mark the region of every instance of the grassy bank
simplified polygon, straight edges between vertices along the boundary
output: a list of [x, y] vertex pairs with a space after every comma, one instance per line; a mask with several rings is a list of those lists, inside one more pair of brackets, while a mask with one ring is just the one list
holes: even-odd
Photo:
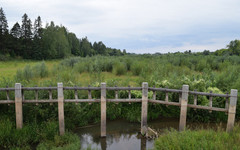
[[191, 130], [187, 130], [182, 132], [179, 132], [175, 130], [167, 131], [156, 140], [155, 139], [154, 149], [157, 150], [206, 150], [204, 149], [213, 150], [225, 150], [229, 149], [235, 150], [240, 149], [240, 126], [238, 125], [234, 128], [233, 132], [229, 133], [225, 132], [225, 130], [219, 128], [218, 130], [205, 130], [201, 129], [192, 131]]
[[0, 149], [23, 150], [29, 150], [33, 149], [42, 150], [56, 149], [61, 150], [67, 150], [71, 149], [73, 150], [80, 149], [80, 141], [78, 136], [70, 132], [68, 132], [64, 135], [63, 136], [59, 136], [58, 129], [58, 122], [53, 121], [49, 121], [43, 122], [39, 124], [35, 123], [32, 123], [24, 124], [24, 126], [21, 130], [17, 130], [14, 123], [5, 117], [1, 117], [0, 122]]

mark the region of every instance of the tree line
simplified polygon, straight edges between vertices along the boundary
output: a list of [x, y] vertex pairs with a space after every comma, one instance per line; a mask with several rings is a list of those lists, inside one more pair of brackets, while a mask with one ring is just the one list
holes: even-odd
[[[33, 25], [31, 20], [26, 13], [22, 17], [22, 22], [20, 25], [17, 21], [9, 31], [8, 27], [8, 23], [4, 12], [2, 8], [0, 8], [0, 60], [5, 60], [11, 57], [13, 58], [20, 57], [24, 59], [34, 59], [38, 60], [49, 59], [58, 59], [70, 56], [80, 56], [82, 57], [98, 55], [111, 56], [119, 56], [127, 54], [126, 50], [122, 51], [118, 49], [108, 47], [102, 42], [95, 42], [92, 44], [86, 36], [80, 39], [73, 33], [68, 31], [66, 27], [57, 25], [52, 21], [46, 24], [45, 29], [42, 25], [41, 17], [39, 16], [35, 20]], [[230, 41], [230, 43], [224, 48], [211, 53], [208, 49], [201, 52], [192, 53], [190, 50], [183, 52], [184, 54], [207, 55], [227, 56], [236, 55], [240, 55], [240, 40], [236, 40]], [[155, 55], [161, 55], [161, 53], [155, 53]], [[175, 54], [182, 53], [180, 52], [175, 52]], [[128, 54], [135, 55], [134, 53], [128, 53]]]
[[45, 29], [42, 25], [41, 17], [39, 15], [33, 23], [26, 13], [22, 16], [22, 22], [20, 25], [17, 21], [9, 31], [8, 27], [8, 23], [4, 12], [2, 8], [0, 8], [0, 59], [6, 59], [10, 57], [17, 58], [15, 57], [20, 57], [24, 59], [34, 59], [38, 60], [47, 59], [57, 59], [66, 57], [71, 56], [82, 56], [82, 57], [98, 55], [113, 56], [120, 56], [126, 54], [126, 49], [122, 51], [118, 49], [108, 47], [102, 42], [94, 42], [93, 44], [89, 41], [87, 37], [79, 39], [77, 37], [74, 33], [68, 31], [66, 27], [57, 25], [55, 25], [53, 21], [47, 23]]

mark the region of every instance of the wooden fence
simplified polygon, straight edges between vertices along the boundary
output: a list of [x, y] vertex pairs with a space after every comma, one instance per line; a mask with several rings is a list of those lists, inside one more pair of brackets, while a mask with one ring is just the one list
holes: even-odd
[[[109, 102], [119, 103], [120, 102], [142, 102], [141, 117], [141, 133], [145, 134], [147, 130], [147, 123], [148, 103], [152, 103], [169, 105], [180, 106], [180, 112], [179, 131], [183, 131], [186, 127], [187, 107], [198, 109], [203, 109], [211, 111], [219, 111], [224, 112], [228, 114], [228, 118], [226, 131], [229, 132], [233, 130], [235, 119], [237, 99], [238, 90], [232, 89], [230, 94], [216, 94], [211, 92], [209, 93], [193, 91], [189, 91], [189, 85], [183, 85], [181, 90], [177, 89], [160, 88], [148, 87], [148, 82], [143, 82], [141, 87], [106, 87], [106, 83], [101, 83], [101, 87], [63, 87], [63, 83], [58, 83], [57, 87], [22, 87], [20, 83], [16, 83], [14, 88], [0, 88], [0, 92], [6, 92], [6, 96], [7, 100], [0, 100], [0, 104], [15, 104], [16, 120], [16, 128], [21, 129], [23, 125], [23, 113], [22, 111], [23, 103], [58, 103], [58, 109], [59, 129], [60, 135], [63, 135], [65, 131], [64, 114], [64, 103], [74, 103], [87, 102], [89, 103], [100, 102], [101, 106], [101, 136], [104, 137], [106, 136], [106, 103]], [[213, 107], [212, 104], [213, 97], [221, 97], [225, 98], [225, 108], [221, 108]], [[209, 106], [205, 106], [197, 105], [197, 96], [209, 96]], [[38, 90], [47, 90], [49, 93], [49, 99], [42, 100], [38, 99]], [[75, 90], [75, 99], [64, 99], [64, 90]], [[142, 99], [135, 99], [131, 98], [131, 90], [142, 90]], [[25, 100], [24, 95], [24, 91], [35, 91], [35, 100]], [[77, 90], [88, 90], [88, 99], [79, 99]], [[169, 93], [179, 93], [179, 102], [173, 102], [169, 101]], [[128, 90], [128, 99], [119, 99], [119, 90]], [[101, 91], [101, 99], [93, 99], [91, 93], [92, 90], [96, 90]], [[165, 100], [156, 100], [156, 93], [157, 91], [165, 92]], [[115, 99], [108, 99], [106, 96], [107, 89], [109, 92], [110, 90], [115, 91]], [[194, 99], [194, 104], [188, 104], [188, 99], [189, 95], [193, 95]], [[9, 91], [15, 91], [15, 100], [10, 100]], [[57, 91], [57, 99], [53, 99], [52, 93], [54, 90]], [[152, 99], [148, 98], [148, 91], [153, 91]], [[230, 97], [230, 103], [228, 102]]]

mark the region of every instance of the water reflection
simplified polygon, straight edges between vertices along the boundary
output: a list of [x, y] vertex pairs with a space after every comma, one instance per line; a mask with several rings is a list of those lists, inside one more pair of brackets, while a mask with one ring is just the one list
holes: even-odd
[[145, 150], [153, 147], [153, 140], [148, 140], [144, 138], [141, 137], [138, 132], [140, 131], [140, 123], [130, 123], [124, 120], [117, 120], [115, 121], [108, 121], [107, 124], [107, 136], [104, 138], [100, 138], [100, 124], [95, 125], [91, 127], [83, 128], [81, 128], [76, 131], [79, 136], [80, 136], [81, 142], [81, 146], [83, 149], [88, 147], [89, 146], [94, 149], [111, 150], [118, 150], [127, 149], [138, 150], [140, 149]]
[[[85, 149], [90, 146], [94, 149], [111, 150], [121, 150], [125, 149], [138, 150], [145, 150], [151, 148], [153, 148], [153, 142], [155, 141], [148, 139], [144, 138], [139, 134], [140, 128], [140, 123], [129, 123], [128, 121], [122, 120], [116, 120], [114, 121], [107, 121], [107, 135], [105, 138], [101, 138], [100, 135], [100, 124], [97, 124], [89, 127], [81, 128], [77, 129], [76, 132], [80, 137], [81, 141], [81, 146], [84, 150]], [[173, 128], [178, 129], [179, 121], [179, 119], [175, 118], [162, 118], [162, 119], [149, 122], [148, 125], [149, 126], [154, 129], [161, 133], [164, 130], [168, 128]], [[205, 124], [191, 123], [186, 124], [191, 128], [193, 129], [201, 127], [204, 128], [216, 128], [216, 124]], [[223, 124], [223, 129], [225, 126], [225, 124]]]
[[147, 140], [146, 138], [141, 138], [141, 150], [146, 150], [147, 144], [146, 146]]

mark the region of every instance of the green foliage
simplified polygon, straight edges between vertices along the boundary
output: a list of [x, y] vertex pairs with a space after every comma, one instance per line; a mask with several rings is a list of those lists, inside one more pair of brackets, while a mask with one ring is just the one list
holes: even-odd
[[[222, 59], [222, 56], [214, 56], [208, 55], [204, 56], [180, 54], [168, 54], [157, 56], [144, 56], [146, 55], [117, 57], [96, 56], [83, 58], [84, 57], [75, 57], [62, 60], [59, 64], [48, 70], [44, 62], [31, 66], [27, 66], [23, 69], [17, 71], [16, 76], [17, 81], [20, 82], [25, 86], [35, 86], [36, 80], [43, 78], [39, 85], [44, 86], [56, 85], [57, 82], [63, 82], [65, 86], [87, 86], [88, 84], [99, 87], [101, 82], [107, 82], [107, 86], [126, 86], [130, 85], [137, 86], [141, 86], [143, 82], [148, 82], [150, 87], [154, 86], [158, 87], [180, 89], [183, 84], [188, 84], [191, 90], [195, 90], [203, 92], [225, 93], [230, 91], [231, 88], [239, 89], [240, 85], [238, 81], [240, 80], [240, 64], [238, 56], [232, 56]], [[74, 114], [83, 119], [68, 120], [66, 127], [71, 128], [78, 126], [85, 125], [91, 122], [97, 122], [99, 119], [99, 104], [89, 105], [84, 105], [68, 105], [66, 111], [69, 111], [69, 115]], [[125, 106], [121, 104], [117, 105], [112, 104], [108, 108], [107, 116], [109, 119], [124, 118], [133, 121], [137, 121], [139, 117], [137, 111], [141, 106], [135, 106], [133, 104]], [[44, 105], [40, 105], [33, 110], [30, 106], [26, 105], [24, 114], [29, 114], [26, 118], [28, 121], [33, 119], [44, 120], [50, 117], [52, 118], [56, 117], [57, 108]], [[205, 122], [212, 121], [221, 121], [226, 120], [227, 116], [223, 113], [210, 113], [207, 111], [193, 111], [191, 108], [188, 112], [188, 119], [192, 121], [201, 121]], [[154, 105], [149, 110], [149, 119], [153, 119], [159, 117], [160, 115], [164, 116], [179, 117], [178, 109], [174, 107], [169, 107]], [[213, 106], [224, 108], [225, 103], [223, 98], [213, 98]], [[209, 101], [209, 97], [205, 96], [198, 96], [198, 105], [208, 106]], [[169, 101], [179, 102], [179, 95], [175, 93], [169, 93]], [[66, 99], [74, 98], [74, 91], [66, 91], [64, 94]], [[119, 91], [119, 98], [128, 98], [128, 91]], [[132, 98], [141, 98], [141, 91], [132, 91]], [[48, 95], [47, 91], [40, 91], [39, 98], [47, 99]], [[25, 92], [25, 97], [29, 99], [34, 99], [34, 92]], [[14, 81], [10, 82], [6, 79], [1, 85], [4, 87], [10, 85], [14, 86]], [[157, 92], [157, 99], [161, 100], [165, 99], [165, 93]], [[92, 96], [96, 98], [100, 98], [100, 91], [92, 91]], [[87, 98], [87, 91], [81, 91], [78, 97]], [[107, 92], [107, 97], [112, 98], [116, 97], [114, 92]], [[240, 105], [238, 105], [236, 118], [239, 119], [240, 115]], [[24, 75], [24, 71], [32, 73], [32, 77]], [[193, 104], [193, 96], [189, 95], [189, 103]], [[0, 93], [0, 98], [3, 99], [6, 97], [4, 93]], [[152, 92], [149, 90], [149, 98], [152, 98]], [[46, 71], [46, 77], [37, 71], [44, 73]], [[89, 82], [81, 83], [85, 80], [89, 80]], [[84, 71], [84, 77], [80, 76]], [[47, 81], [45, 77], [51, 78]], [[125, 111], [123, 107], [128, 108]], [[134, 109], [130, 108], [134, 106]]]
[[28, 81], [33, 77], [33, 72], [30, 65], [26, 65], [22, 72], [23, 75], [22, 75], [24, 78], [25, 79]]
[[0, 33], [1, 37], [2, 35], [7, 33], [8, 31], [8, 23], [4, 12], [2, 6], [0, 9]]
[[103, 42], [100, 41], [93, 44], [85, 37], [81, 39], [78, 39], [75, 34], [68, 31], [65, 26], [59, 25], [61, 26], [55, 25], [53, 21], [47, 24], [45, 28], [42, 27], [41, 17], [39, 16], [35, 20], [33, 26], [31, 20], [26, 13], [22, 17], [22, 22], [21, 26], [17, 21], [9, 32], [8, 25], [6, 17], [4, 12], [2, 8], [0, 8], [0, 60], [9, 60], [10, 57], [21, 57], [25, 59], [33, 59], [37, 60], [56, 59], [68, 57], [73, 55], [76, 56], [82, 56], [82, 57], [98, 55], [113, 56], [121, 56], [126, 54], [126, 49], [123, 54], [121, 50], [108, 47], [105, 46]]
[[34, 76], [37, 77], [43, 78], [48, 76], [48, 69], [45, 63], [46, 62], [44, 62], [36, 64], [33, 68]]
[[131, 70], [133, 74], [133, 75], [137, 76], [141, 74], [144, 66], [144, 64], [139, 62], [134, 62], [131, 66]]
[[88, 72], [88, 70], [92, 70], [88, 68], [88, 64], [84, 62], [79, 62], [79, 64], [78, 62], [74, 68], [76, 70], [78, 70], [76, 71], [80, 73], [80, 74], [84, 72]]
[[121, 62], [115, 62], [115, 64], [113, 66], [113, 73], [116, 75], [122, 75], [126, 74], [127, 70], [125, 63]]
[[43, 78], [48, 76], [48, 69], [45, 63], [46, 62], [41, 62], [43, 63], [38, 63], [32, 67], [30, 65], [26, 65], [23, 70], [19, 69], [17, 71], [15, 77], [18, 82], [22, 81], [24, 80], [29, 81], [34, 78]]
[[23, 73], [21, 69], [18, 69], [16, 73], [15, 77], [17, 81], [21, 81], [24, 77], [23, 78]]
[[202, 130], [202, 129], [194, 131], [188, 130], [181, 132], [175, 131], [177, 130], [166, 131], [166, 133], [162, 135], [156, 140], [154, 145], [154, 149], [158, 150], [160, 149], [164, 150], [175, 149], [183, 150], [202, 149], [217, 149], [221, 150], [230, 149], [239, 149], [240, 147], [240, 142], [239, 144], [240, 136], [240, 127], [238, 126], [236, 127], [235, 127], [233, 132], [229, 133], [219, 129], [216, 131], [210, 129], [208, 130]]
[[73, 68], [75, 64], [79, 62], [81, 58], [75, 57], [72, 58], [64, 59], [64, 61], [63, 61], [59, 64]]
[[45, 59], [62, 58], [69, 56], [71, 53], [71, 52], [66, 33], [66, 28], [64, 27], [55, 26], [53, 22], [51, 22], [50, 25], [47, 25], [46, 29], [43, 30], [43, 35], [42, 39], [43, 43], [43, 55]]
[[95, 56], [90, 59], [89, 57], [84, 58], [80, 57], [76, 57], [63, 60], [61, 63], [61, 65], [69, 67], [71, 67], [75, 70], [80, 73], [86, 72], [93, 73], [108, 72], [112, 72], [114, 61], [114, 59], [107, 57]]
[[43, 132], [40, 132], [39, 134], [42, 139], [47, 140], [54, 140], [54, 136], [58, 134], [58, 126], [57, 122], [46, 122], [42, 123], [40, 127], [43, 129]]
[[44, 122], [40, 124], [35, 123], [29, 124], [25, 124], [23, 128], [20, 130], [16, 129], [14, 123], [8, 119], [5, 118], [8, 118], [3, 116], [0, 120], [0, 148], [3, 149], [24, 149], [28, 150], [32, 149], [32, 145], [38, 145], [37, 148], [41, 150], [44, 149], [80, 149], [80, 142], [78, 136], [68, 132], [65, 135], [61, 136], [58, 135], [58, 123], [52, 121]]
[[[125, 119], [129, 120], [131, 122], [141, 122], [141, 104], [139, 103], [135, 103], [133, 104], [127, 104], [123, 105], [123, 110], [121, 110], [125, 113], [123, 115]], [[129, 106], [126, 106], [127, 105]]]
[[[0, 79], [0, 87], [5, 87], [7, 86], [14, 87], [15, 82], [20, 82], [25, 86], [31, 87], [36, 85], [45, 87], [48, 86], [56, 86], [56, 82], [63, 82], [64, 86], [86, 86], [90, 85], [98, 88], [102, 82], [106, 82], [108, 86], [128, 86], [141, 87], [143, 82], [148, 82], [150, 87], [158, 87], [163, 88], [167, 87], [173, 89], [180, 89], [183, 84], [188, 84], [191, 91], [196, 90], [201, 92], [228, 93], [232, 88], [240, 89], [240, 66], [239, 56], [231, 56], [225, 57], [208, 55], [204, 56], [191, 54], [166, 54], [164, 55], [144, 55], [132, 56], [110, 57], [102, 56], [84, 57], [75, 57], [62, 60], [59, 64], [54, 66], [48, 65], [43, 62], [28, 65], [23, 69], [17, 71], [15, 80], [8, 78], [4, 78]], [[96, 103], [90, 105], [83, 103], [77, 105], [69, 103], [65, 105], [66, 117], [66, 128], [71, 129], [77, 126], [82, 126], [91, 123], [99, 122], [100, 116], [100, 104]], [[23, 117], [25, 122], [41, 122], [48, 119], [55, 120], [57, 117], [57, 109], [56, 105], [40, 104], [34, 107], [30, 104], [25, 104], [23, 108], [24, 114], [29, 114]], [[140, 120], [141, 112], [141, 105], [133, 103], [129, 104], [124, 103], [114, 104], [108, 104], [107, 119], [125, 118], [135, 122]], [[202, 122], [217, 121], [226, 121], [227, 117], [223, 112], [211, 112], [204, 110], [197, 110], [189, 109], [187, 115], [188, 121], [198, 121]], [[148, 119], [154, 119], [160, 116], [171, 117], [179, 117], [179, 108], [174, 106], [154, 105], [149, 104]], [[225, 98], [213, 98], [213, 107], [225, 108]], [[208, 106], [209, 101], [209, 97], [205, 96], [198, 96], [198, 105]], [[9, 109], [4, 105], [0, 105], [1, 110], [0, 114], [15, 114], [14, 109]], [[64, 91], [64, 99], [74, 99], [74, 90]], [[179, 93], [169, 93], [169, 101], [179, 102]], [[39, 99], [49, 99], [48, 91], [41, 90], [39, 93]], [[25, 99], [35, 99], [34, 95], [34, 91], [24, 91]], [[83, 99], [88, 98], [87, 91], [78, 91], [78, 97]], [[165, 92], [157, 92], [155, 97], [159, 100], [165, 100]], [[128, 98], [128, 91], [119, 90], [119, 98]], [[131, 91], [132, 98], [141, 98], [141, 91]], [[92, 96], [95, 100], [100, 98], [100, 91], [92, 91]], [[110, 91], [106, 93], [108, 98], [115, 98], [115, 91]], [[236, 119], [239, 120], [240, 116], [240, 103], [237, 107]], [[0, 100], [6, 100], [6, 93], [0, 91]], [[193, 105], [193, 95], [189, 95], [189, 103]], [[57, 93], [55, 90], [53, 94], [53, 99], [57, 99]], [[10, 92], [10, 99], [14, 99], [14, 92]], [[153, 94], [150, 90], [148, 97], [152, 98]], [[23, 72], [30, 72], [30, 77]], [[134, 70], [139, 73], [133, 76]], [[72, 116], [76, 116], [76, 119], [72, 119]], [[136, 70], [141, 70], [140, 73]]]
[[54, 138], [54, 139], [50, 141], [46, 141], [42, 143], [39, 144], [36, 149], [39, 150], [50, 150], [48, 149], [55, 150], [75, 150], [80, 149], [80, 144], [79, 137], [76, 135], [72, 134], [68, 132], [66, 133], [62, 136], [57, 135], [53, 136]]
[[230, 45], [227, 45], [228, 48], [231, 54], [240, 55], [240, 40], [235, 40], [233, 41], [232, 41], [228, 44]]

